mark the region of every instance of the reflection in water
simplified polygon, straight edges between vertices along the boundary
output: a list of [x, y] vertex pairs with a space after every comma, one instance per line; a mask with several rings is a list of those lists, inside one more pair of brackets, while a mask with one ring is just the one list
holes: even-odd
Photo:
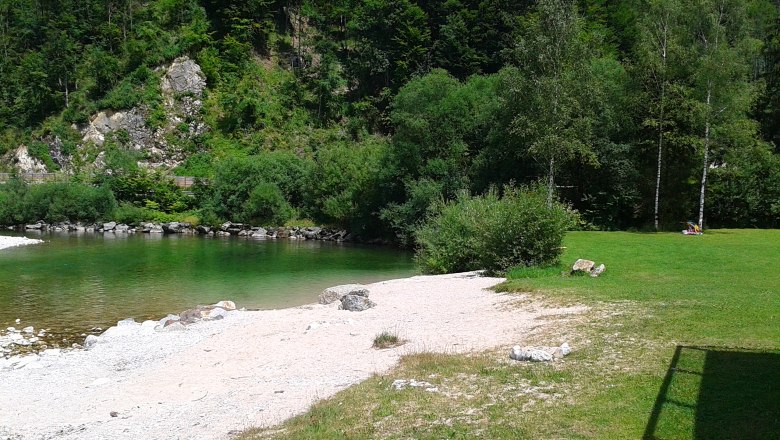
[[[411, 275], [413, 271], [410, 255], [393, 249], [310, 241], [269, 240], [265, 241], [153, 234], [38, 234], [46, 243], [0, 251], [0, 326], [51, 328], [51, 338], [65, 338], [67, 342], [81, 342], [84, 334], [97, 327], [105, 328], [124, 318], [133, 317], [137, 320], [154, 319], [200, 304], [207, 304], [226, 299], [234, 300], [239, 307], [267, 309], [299, 305], [315, 301], [318, 293], [327, 286], [352, 282], [368, 282]], [[14, 324], [17, 317], [23, 322]]]

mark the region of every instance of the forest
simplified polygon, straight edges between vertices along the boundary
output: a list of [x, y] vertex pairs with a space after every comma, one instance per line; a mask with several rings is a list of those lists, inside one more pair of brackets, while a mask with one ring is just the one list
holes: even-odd
[[[541, 188], [549, 205], [558, 201], [577, 213], [577, 229], [679, 230], [687, 219], [709, 227], [780, 227], [780, 0], [538, 0], [336, 0], [322, 3], [312, 0], [0, 0], [0, 158], [0, 171], [12, 171], [11, 153], [22, 144], [52, 172], [61, 169], [46, 140], [57, 139], [62, 155], [76, 155], [85, 148], [78, 129], [99, 111], [144, 108], [152, 127], [160, 116], [159, 67], [185, 54], [201, 66], [207, 84], [200, 116], [208, 129], [194, 137], [172, 139], [188, 156], [172, 170], [151, 169], [138, 165], [139, 153], [126, 147], [121, 131], [104, 143], [105, 167], [61, 170], [67, 181], [32, 186], [16, 181], [0, 186], [0, 223], [10, 225], [47, 217], [48, 221], [87, 220], [110, 214], [119, 220], [186, 219], [212, 224], [225, 220], [279, 224], [302, 220], [348, 228], [357, 234], [410, 244], [421, 221], [440, 204], [468, 194], [479, 195], [530, 185]], [[203, 178], [188, 197], [171, 183], [171, 174]], [[52, 204], [75, 205], [104, 206], [102, 212], [51, 209]]]

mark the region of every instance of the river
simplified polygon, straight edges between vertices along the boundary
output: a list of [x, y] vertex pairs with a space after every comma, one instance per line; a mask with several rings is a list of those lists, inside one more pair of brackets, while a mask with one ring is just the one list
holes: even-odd
[[233, 300], [239, 308], [262, 309], [289, 307], [315, 302], [322, 289], [329, 286], [348, 283], [365, 283], [414, 275], [414, 267], [410, 253], [389, 248], [327, 242], [288, 240], [257, 240], [233, 237], [225, 238], [152, 234], [26, 234], [26, 236], [45, 240], [42, 244], [0, 250], [0, 328], [34, 326], [36, 334], [40, 329], [48, 329], [43, 341], [50, 347], [82, 342], [86, 334], [97, 333], [124, 318], [132, 317], [138, 321], [161, 318], [170, 313], [177, 313], [199, 304], [211, 304], [221, 300]]

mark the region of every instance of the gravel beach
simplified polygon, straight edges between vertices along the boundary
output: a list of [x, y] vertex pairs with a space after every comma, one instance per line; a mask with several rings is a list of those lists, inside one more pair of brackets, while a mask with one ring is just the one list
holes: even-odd
[[12, 247], [27, 245], [42, 243], [44, 240], [32, 239], [24, 237], [8, 236], [4, 236], [0, 235], [0, 250]]
[[[538, 305], [516, 306], [516, 296], [498, 294], [487, 289], [504, 280], [469, 273], [438, 276], [419, 276], [367, 285], [376, 307], [358, 313], [338, 309], [336, 303], [266, 311], [232, 311], [222, 320], [195, 323], [177, 331], [155, 331], [153, 327], [139, 325], [114, 327], [89, 350], [53, 351], [31, 358], [23, 368], [0, 359], [0, 438], [19, 439], [223, 439], [240, 430], [253, 426], [271, 426], [306, 410], [313, 403], [376, 374], [387, 373], [404, 354], [425, 351], [457, 353], [517, 345], [530, 328], [544, 325], [544, 316], [579, 313], [583, 307], [545, 308]], [[408, 341], [404, 346], [385, 350], [372, 349], [373, 337], [387, 329]]]

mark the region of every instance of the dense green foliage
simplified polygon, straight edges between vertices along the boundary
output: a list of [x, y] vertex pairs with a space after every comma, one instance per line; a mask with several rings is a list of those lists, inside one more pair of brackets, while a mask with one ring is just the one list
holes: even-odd
[[[412, 245], [414, 231], [436, 200], [453, 200], [460, 191], [482, 194], [490, 188], [544, 181], [551, 199], [571, 204], [591, 226], [606, 229], [646, 228], [677, 229], [686, 219], [696, 219], [702, 206], [706, 226], [774, 227], [780, 222], [777, 200], [780, 97], [780, 2], [773, 0], [647, 0], [611, 3], [601, 0], [453, 0], [219, 1], [206, 0], [0, 1], [0, 156], [22, 144], [51, 171], [59, 170], [64, 155], [77, 164], [73, 180], [108, 186], [133, 218], [196, 212], [202, 220], [280, 221], [294, 216], [349, 228], [364, 236], [380, 236]], [[78, 128], [100, 109], [144, 108], [149, 128], [166, 122], [158, 68], [185, 54], [199, 63], [208, 81], [200, 117], [208, 129], [194, 137], [172, 135], [165, 141], [187, 153], [184, 162], [167, 173], [205, 178], [194, 199], [185, 198], [161, 176], [132, 166], [145, 155], [130, 148], [120, 132], [108, 137], [105, 147], [106, 175], [86, 167], [99, 154], [93, 145], [82, 145]], [[0, 168], [12, 166], [8, 155]]]
[[4, 185], [0, 191], [0, 224], [10, 224], [31, 223], [41, 220], [51, 223], [73, 220], [79, 220], [89, 222], [110, 218], [116, 207], [116, 201], [112, 192], [107, 187], [96, 187], [83, 184], [63, 182], [53, 182], [29, 186], [18, 180], [13, 180], [8, 184]]
[[566, 230], [572, 226], [572, 217], [565, 207], [557, 203], [548, 206], [545, 192], [537, 188], [521, 190], [506, 187], [500, 197], [494, 189], [482, 196], [470, 197], [462, 192], [455, 201], [444, 204], [416, 231], [419, 247], [416, 258], [424, 271], [431, 273], [447, 273], [483, 269], [495, 272], [503, 272], [515, 266], [543, 266], [557, 263], [562, 250], [562, 241]]

